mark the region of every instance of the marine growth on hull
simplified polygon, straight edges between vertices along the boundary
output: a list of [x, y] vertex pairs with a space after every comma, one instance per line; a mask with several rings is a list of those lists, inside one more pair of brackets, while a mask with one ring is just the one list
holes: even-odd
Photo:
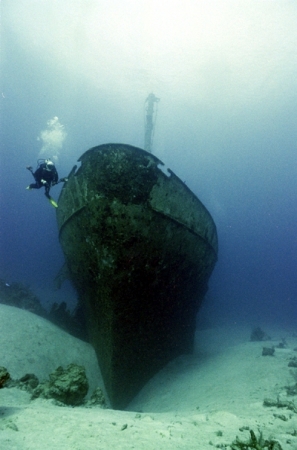
[[57, 213], [60, 241], [72, 281], [79, 295], [79, 300], [84, 309], [91, 341], [95, 349], [111, 404], [115, 408], [124, 409], [147, 381], [171, 359], [192, 351], [195, 327], [195, 317], [207, 288], [208, 281], [217, 259], [217, 236], [215, 224], [207, 209], [179, 178], [169, 170], [164, 170], [164, 164], [150, 153], [135, 147], [121, 144], [106, 144], [88, 150], [79, 160], [81, 164], [79, 169], [74, 168], [61, 193]]

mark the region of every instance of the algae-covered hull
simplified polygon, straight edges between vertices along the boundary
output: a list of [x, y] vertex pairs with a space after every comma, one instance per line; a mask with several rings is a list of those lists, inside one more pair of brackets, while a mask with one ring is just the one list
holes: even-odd
[[85, 311], [90, 338], [95, 349], [111, 404], [115, 408], [125, 408], [146, 382], [172, 358], [192, 351], [195, 327], [195, 317], [207, 288], [207, 283], [217, 258], [217, 237], [215, 224], [207, 210], [193, 193], [170, 171], [165, 171], [160, 160], [151, 154], [138, 148], [121, 144], [107, 144], [90, 149], [79, 159], [81, 166], [78, 170], [74, 168], [60, 195], [57, 217], [61, 243], [72, 281], [79, 295], [79, 300]]

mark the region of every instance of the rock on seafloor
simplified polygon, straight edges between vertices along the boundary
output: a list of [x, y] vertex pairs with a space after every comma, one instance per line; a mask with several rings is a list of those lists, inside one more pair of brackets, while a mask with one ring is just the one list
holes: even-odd
[[57, 214], [60, 241], [72, 281], [79, 295], [79, 300], [84, 310], [91, 341], [95, 349], [111, 404], [114, 408], [123, 409], [151, 377], [173, 358], [192, 351], [195, 328], [195, 318], [206, 291], [209, 278], [216, 262], [218, 249], [216, 227], [209, 212], [187, 186], [155, 156], [138, 148], [122, 144], [104, 144], [86, 151], [80, 158], [81, 166], [73, 169], [61, 192]]

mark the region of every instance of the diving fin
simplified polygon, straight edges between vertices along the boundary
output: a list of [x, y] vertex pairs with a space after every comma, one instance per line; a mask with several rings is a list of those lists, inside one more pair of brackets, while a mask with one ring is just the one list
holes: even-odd
[[58, 207], [58, 205], [53, 198], [49, 197], [48, 198], [48, 199], [52, 206], [56, 208]]

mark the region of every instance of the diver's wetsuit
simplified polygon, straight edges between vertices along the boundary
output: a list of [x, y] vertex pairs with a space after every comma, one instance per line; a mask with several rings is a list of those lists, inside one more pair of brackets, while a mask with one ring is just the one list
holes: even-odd
[[51, 170], [47, 170], [46, 167], [46, 163], [42, 163], [34, 173], [33, 172], [32, 168], [28, 168], [31, 172], [36, 182], [29, 185], [30, 190], [31, 189], [40, 189], [41, 187], [45, 187], [45, 194], [50, 200], [50, 196], [49, 194], [51, 186], [53, 186], [58, 183], [58, 173], [54, 165], [53, 166]]

